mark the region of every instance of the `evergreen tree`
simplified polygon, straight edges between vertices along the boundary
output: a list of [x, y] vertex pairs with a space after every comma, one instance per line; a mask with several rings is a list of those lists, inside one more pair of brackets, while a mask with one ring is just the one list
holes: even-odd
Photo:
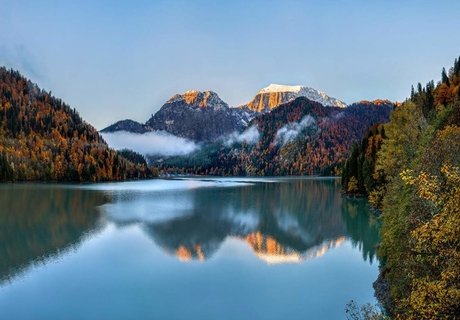
[[443, 66], [442, 72], [442, 76], [441, 80], [443, 84], [444, 82], [449, 88], [450, 84], [449, 78], [448, 76], [444, 67]]

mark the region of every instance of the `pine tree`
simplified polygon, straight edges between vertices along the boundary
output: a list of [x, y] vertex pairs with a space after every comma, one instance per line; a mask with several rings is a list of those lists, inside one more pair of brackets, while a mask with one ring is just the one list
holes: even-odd
[[442, 73], [442, 83], [444, 83], [448, 86], [450, 86], [449, 76], [448, 78], [445, 68], [443, 66]]

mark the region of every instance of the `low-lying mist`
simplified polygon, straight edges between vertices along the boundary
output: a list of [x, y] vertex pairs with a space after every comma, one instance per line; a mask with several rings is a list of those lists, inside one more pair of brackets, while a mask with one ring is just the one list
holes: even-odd
[[305, 115], [300, 122], [292, 122], [285, 125], [277, 131], [275, 136], [274, 143], [278, 145], [279, 144], [284, 145], [289, 142], [294, 140], [299, 134], [302, 130], [312, 125], [316, 122], [314, 118], [309, 115]]
[[122, 131], [113, 133], [101, 133], [102, 136], [106, 141], [110, 147], [116, 150], [125, 149], [130, 149], [146, 156], [169, 156], [186, 155], [196, 150], [199, 146], [194, 142], [184, 138], [178, 137], [163, 131], [151, 132], [139, 134]]
[[246, 130], [240, 133], [236, 133], [236, 132], [230, 135], [225, 142], [225, 144], [229, 146], [236, 142], [241, 143], [245, 142], [249, 144], [253, 144], [257, 143], [260, 139], [260, 133], [257, 125], [253, 125]]

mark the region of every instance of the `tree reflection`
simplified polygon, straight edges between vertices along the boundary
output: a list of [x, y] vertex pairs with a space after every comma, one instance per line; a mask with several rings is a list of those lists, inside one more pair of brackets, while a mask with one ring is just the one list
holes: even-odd
[[98, 214], [97, 207], [107, 202], [106, 196], [98, 192], [53, 185], [14, 184], [0, 186], [0, 281], [5, 282], [32, 264], [42, 263], [51, 257], [58, 255], [79, 243], [84, 236], [97, 228], [100, 215]]
[[342, 216], [347, 228], [347, 233], [352, 242], [353, 245], [359, 248], [365, 261], [369, 260], [371, 264], [376, 256], [377, 246], [380, 241], [379, 232], [380, 226], [380, 222], [377, 218], [371, 211], [367, 199], [361, 198], [350, 198], [344, 196], [342, 200]]

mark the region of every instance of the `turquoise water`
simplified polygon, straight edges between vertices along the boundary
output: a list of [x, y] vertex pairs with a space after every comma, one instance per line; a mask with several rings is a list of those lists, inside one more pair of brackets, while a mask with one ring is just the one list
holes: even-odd
[[353, 299], [359, 303], [374, 302], [372, 284], [378, 274], [375, 247], [379, 240], [377, 220], [371, 216], [366, 199], [348, 199], [340, 196], [339, 180], [312, 178], [224, 178], [188, 179], [184, 179], [77, 185], [55, 184], [0, 184], [0, 319], [310, 319], [345, 319], [345, 304]]

